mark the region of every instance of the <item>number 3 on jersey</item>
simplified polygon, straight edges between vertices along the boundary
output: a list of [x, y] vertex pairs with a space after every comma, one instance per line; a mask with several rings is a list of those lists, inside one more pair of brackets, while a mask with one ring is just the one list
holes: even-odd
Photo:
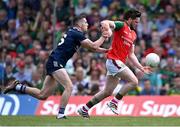
[[65, 39], [67, 35], [68, 34], [64, 34], [62, 38], [61, 39], [61, 40], [58, 44], [58, 46], [63, 44]]

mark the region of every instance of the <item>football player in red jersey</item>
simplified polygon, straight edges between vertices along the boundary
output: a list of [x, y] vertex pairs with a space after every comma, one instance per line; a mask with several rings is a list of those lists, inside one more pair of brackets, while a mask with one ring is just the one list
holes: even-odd
[[127, 11], [124, 15], [124, 21], [115, 21], [105, 20], [101, 22], [101, 23], [103, 30], [105, 30], [109, 31], [113, 28], [113, 38], [111, 48], [107, 53], [107, 59], [106, 63], [107, 73], [107, 79], [105, 89], [96, 94], [92, 99], [79, 109], [78, 110], [78, 114], [85, 118], [89, 118], [88, 110], [101, 101], [105, 98], [111, 95], [113, 91], [119, 82], [119, 79], [122, 79], [128, 81], [129, 83], [123, 86], [117, 94], [107, 105], [115, 114], [118, 114], [117, 105], [119, 100], [121, 100], [128, 92], [129, 91], [135, 89], [138, 84], [138, 80], [137, 78], [131, 70], [125, 64], [127, 59], [132, 63], [134, 67], [138, 68], [141, 71], [148, 74], [152, 72], [150, 67], [143, 67], [139, 62], [137, 58], [134, 53], [134, 41], [136, 40], [136, 36], [135, 29], [140, 19], [141, 13], [136, 10], [132, 9]]

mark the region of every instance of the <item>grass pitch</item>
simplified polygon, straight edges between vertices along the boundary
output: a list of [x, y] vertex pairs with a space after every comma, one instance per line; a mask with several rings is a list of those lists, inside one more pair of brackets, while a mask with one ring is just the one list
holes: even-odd
[[169, 127], [174, 126], [178, 126], [180, 127], [180, 118], [176, 117], [177, 118], [172, 118], [152, 117], [109, 117], [111, 116], [105, 117], [97, 116], [93, 116], [89, 119], [84, 119], [80, 117], [74, 116], [69, 116], [68, 119], [59, 120], [54, 117], [56, 116], [0, 116], [0, 126], [42, 126], [61, 126], [59, 127], [65, 126], [88, 127], [86, 126], [98, 127], [96, 126], [110, 127], [115, 126], [113, 127], [121, 126], [125, 127], [126, 126], [151, 126], [155, 127], [159, 126], [163, 127], [164, 126]]

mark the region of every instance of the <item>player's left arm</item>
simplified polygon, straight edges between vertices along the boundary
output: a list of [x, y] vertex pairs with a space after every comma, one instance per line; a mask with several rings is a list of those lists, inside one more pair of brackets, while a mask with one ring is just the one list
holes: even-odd
[[128, 58], [132, 64], [140, 70], [143, 71], [143, 67], [140, 63], [135, 54], [134, 51], [135, 46], [133, 45], [131, 49], [131, 51], [128, 57]]
[[135, 46], [133, 45], [131, 49], [131, 51], [128, 57], [128, 58], [132, 64], [132, 65], [136, 67], [141, 71], [148, 74], [152, 72], [151, 68], [147, 66], [142, 66], [135, 54], [134, 52]]
[[102, 31], [116, 30], [117, 30], [121, 29], [124, 25], [124, 22], [120, 21], [112, 21], [108, 20], [105, 20], [101, 21], [101, 27]]

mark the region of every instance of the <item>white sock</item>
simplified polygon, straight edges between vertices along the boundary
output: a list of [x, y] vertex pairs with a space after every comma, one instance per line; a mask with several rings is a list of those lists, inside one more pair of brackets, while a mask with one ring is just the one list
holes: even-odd
[[[84, 111], [88, 111], [89, 110], [89, 107], [86, 105], [83, 106], [83, 108], [82, 108]], [[85, 110], [84, 109], [85, 109]]]
[[15, 88], [15, 90], [20, 91], [22, 84], [17, 84]]

